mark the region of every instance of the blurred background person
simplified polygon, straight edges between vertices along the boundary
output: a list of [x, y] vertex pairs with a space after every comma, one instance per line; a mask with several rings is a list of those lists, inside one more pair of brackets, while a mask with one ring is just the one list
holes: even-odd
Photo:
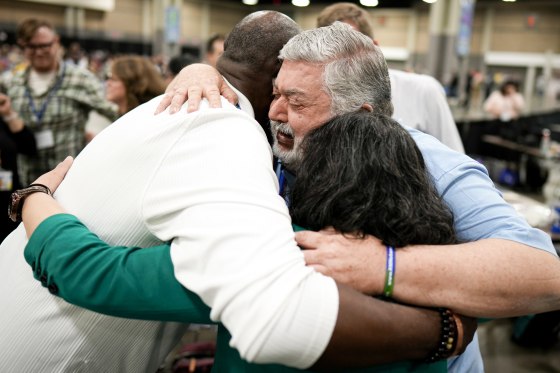
[[501, 86], [499, 90], [493, 91], [485, 101], [483, 106], [484, 110], [494, 118], [505, 122], [517, 119], [521, 115], [525, 105], [524, 98], [518, 91], [518, 83], [512, 80], [506, 80]]
[[[118, 110], [118, 115], [121, 116], [139, 105], [148, 101], [164, 92], [166, 87], [166, 82], [154, 64], [146, 57], [130, 55], [116, 57], [112, 60], [105, 84], [105, 95], [106, 99], [117, 106]], [[95, 118], [96, 123], [89, 123], [86, 135], [88, 142], [98, 133], [110, 123], [102, 118]]]
[[[389, 69], [389, 74], [391, 82], [392, 102], [394, 109], [393, 118], [403, 124], [417, 129], [433, 136], [452, 149], [464, 153], [464, 149], [458, 129], [446, 99], [445, 91], [440, 83], [431, 76]], [[373, 38], [373, 31], [367, 11], [352, 3], [343, 2], [330, 5], [323, 9], [317, 19], [317, 27], [327, 26], [337, 21], [346, 23], [373, 40], [377, 46], [378, 42]]]
[[164, 75], [166, 84], [169, 84], [174, 77], [180, 72], [182, 68], [187, 66], [191, 64], [200, 62], [199, 58], [191, 54], [186, 53], [172, 57], [169, 61]]
[[15, 73], [9, 81], [0, 85], [0, 89], [10, 97], [13, 111], [18, 114], [35, 136], [38, 154], [34, 156], [22, 154], [18, 154], [18, 169], [21, 182], [26, 185], [48, 170], [53, 168], [68, 155], [75, 156], [85, 147], [85, 127], [90, 111], [94, 110], [113, 119], [118, 115], [113, 104], [104, 99], [102, 86], [98, 79], [87, 70], [65, 63], [61, 58], [61, 48], [58, 35], [49, 21], [31, 18], [19, 24], [16, 31], [17, 39], [29, 64], [26, 68]]
[[75, 66], [82, 68], [87, 69], [89, 63], [86, 54], [82, 48], [79, 42], [72, 42], [68, 47], [65, 54], [65, 62], [68, 64], [72, 64]]
[[131, 56], [122, 56], [114, 58], [111, 64], [110, 72], [107, 77], [106, 86], [106, 99], [118, 105], [118, 115], [122, 115], [127, 112], [161, 94], [165, 91], [166, 84], [163, 78], [155, 66], [147, 57], [129, 55]]
[[[17, 157], [18, 153], [27, 154], [33, 156], [37, 153], [35, 138], [32, 132], [27, 128], [17, 112], [13, 111], [9, 97], [4, 94], [0, 93], [0, 204], [7, 207], [12, 192], [22, 187], [20, 182], [17, 167]], [[17, 225], [5, 214], [0, 214], [0, 240], [3, 240]]]
[[215, 34], [207, 40], [205, 58], [205, 62], [215, 68], [217, 60], [223, 52], [224, 48], [224, 42], [226, 37], [222, 34]]

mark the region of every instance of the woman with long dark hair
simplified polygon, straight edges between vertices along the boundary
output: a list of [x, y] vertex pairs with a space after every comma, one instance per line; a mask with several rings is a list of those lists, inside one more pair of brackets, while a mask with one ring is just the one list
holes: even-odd
[[297, 177], [291, 195], [290, 214], [294, 223], [309, 229], [318, 230], [330, 226], [343, 233], [369, 234], [381, 239], [387, 245], [398, 247], [414, 244], [450, 244], [455, 242], [452, 213], [437, 192], [429, 176], [421, 153], [416, 144], [406, 130], [390, 117], [361, 111], [340, 116], [307, 134], [302, 144], [303, 153], [296, 170]]

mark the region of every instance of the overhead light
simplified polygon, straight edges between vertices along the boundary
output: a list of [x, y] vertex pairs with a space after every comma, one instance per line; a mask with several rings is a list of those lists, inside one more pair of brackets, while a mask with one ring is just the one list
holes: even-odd
[[292, 0], [292, 4], [295, 6], [301, 7], [305, 7], [309, 5], [310, 3], [310, 1], [308, 0]]
[[364, 6], [370, 7], [374, 7], [378, 5], [378, 0], [360, 0], [360, 4]]
[[502, 0], [505, 2], [514, 2], [517, 0]]
[[378, 5], [378, 0], [360, 0], [360, 4], [367, 7], [374, 7]]
[[248, 5], [254, 5], [258, 4], [258, 0], [242, 0], [243, 4]]
[[422, 0], [425, 2], [431, 4], [437, 2], [437, 0]]

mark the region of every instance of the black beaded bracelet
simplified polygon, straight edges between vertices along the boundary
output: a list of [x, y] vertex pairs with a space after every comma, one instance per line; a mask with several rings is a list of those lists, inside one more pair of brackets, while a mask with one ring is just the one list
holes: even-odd
[[438, 308], [437, 310], [439, 313], [441, 321], [440, 338], [436, 347], [424, 362], [431, 363], [441, 360], [446, 359], [452, 355], [456, 347], [458, 341], [457, 339], [458, 335], [457, 326], [451, 310], [444, 308]]

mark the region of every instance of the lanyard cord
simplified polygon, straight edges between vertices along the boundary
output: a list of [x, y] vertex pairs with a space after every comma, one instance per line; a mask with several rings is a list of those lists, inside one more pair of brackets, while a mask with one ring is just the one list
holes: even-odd
[[63, 63], [62, 73], [58, 78], [53, 88], [51, 89], [41, 107], [39, 111], [37, 109], [29, 88], [26, 84], [25, 90], [25, 94], [29, 102], [30, 107], [36, 121], [36, 123], [40, 125], [43, 119], [47, 107], [55, 93], [58, 91], [62, 84], [62, 82], [65, 76], [66, 69], [66, 65], [67, 64]]

